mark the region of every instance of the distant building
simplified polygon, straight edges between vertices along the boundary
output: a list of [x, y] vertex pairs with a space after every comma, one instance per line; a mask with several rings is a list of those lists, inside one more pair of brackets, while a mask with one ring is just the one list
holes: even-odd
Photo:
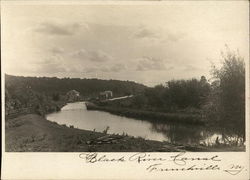
[[70, 91], [66, 94], [67, 98], [67, 99], [69, 102], [78, 101], [80, 97], [80, 93], [79, 92], [75, 90], [72, 90]]
[[113, 97], [113, 95], [112, 91], [103, 91], [105, 92], [100, 92], [99, 95], [99, 100], [105, 100], [109, 99]]

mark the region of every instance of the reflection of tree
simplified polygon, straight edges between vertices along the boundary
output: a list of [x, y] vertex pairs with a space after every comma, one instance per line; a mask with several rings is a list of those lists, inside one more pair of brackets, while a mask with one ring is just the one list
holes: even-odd
[[244, 144], [244, 138], [245, 134], [242, 128], [238, 128], [238, 126], [235, 126], [231, 124], [224, 124], [224, 126], [220, 126], [216, 128], [217, 130], [218, 128], [222, 135], [222, 136], [221, 140], [223, 144], [225, 144], [239, 146]]
[[171, 143], [190, 144], [197, 144], [197, 145], [201, 144], [209, 146], [212, 145], [218, 144], [223, 144], [236, 146], [241, 145], [244, 143], [243, 138], [243, 133], [239, 132], [237, 128], [231, 128], [224, 126], [210, 127], [204, 126], [192, 125], [176, 123], [167, 123], [169, 124], [163, 123], [157, 123], [153, 122], [155, 123], [151, 123], [151, 130], [158, 133], [162, 133]]
[[161, 123], [152, 123], [152, 125], [151, 130], [156, 132], [161, 133], [172, 143], [192, 144], [199, 144], [200, 139], [202, 139], [202, 130], [201, 126], [196, 126], [194, 129], [194, 127], [190, 125], [177, 124], [169, 123], [171, 124]]
[[230, 136], [226, 135], [223, 134], [222, 138], [223, 144], [234, 145], [236, 146], [240, 146], [244, 144], [244, 141], [242, 136], [234, 135]]

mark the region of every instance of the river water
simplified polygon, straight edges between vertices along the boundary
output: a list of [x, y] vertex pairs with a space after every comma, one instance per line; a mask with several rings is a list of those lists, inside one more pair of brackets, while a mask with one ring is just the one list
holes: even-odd
[[117, 134], [126, 134], [131, 136], [140, 137], [145, 139], [161, 141], [165, 141], [173, 143], [188, 144], [202, 144], [208, 146], [218, 143], [234, 143], [242, 140], [243, 139], [235, 134], [229, 134], [222, 129], [213, 130], [210, 128], [204, 126], [194, 125], [190, 125], [178, 123], [163, 123], [140, 120], [114, 115], [107, 112], [97, 111], [88, 111], [84, 102], [76, 102], [74, 103], [69, 103], [61, 109], [61, 111], [49, 114], [46, 116], [47, 120], [53, 121], [59, 124], [64, 124], [68, 126], [72, 125], [76, 128], [93, 131], [102, 132], [106, 129], [108, 129], [107, 133], [110, 134], [114, 133]]

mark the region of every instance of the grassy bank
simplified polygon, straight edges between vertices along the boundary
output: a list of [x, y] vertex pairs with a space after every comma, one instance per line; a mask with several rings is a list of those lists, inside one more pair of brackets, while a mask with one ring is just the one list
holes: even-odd
[[168, 113], [156, 112], [140, 110], [136, 109], [126, 108], [117, 107], [105, 106], [100, 106], [93, 103], [88, 102], [86, 105], [88, 110], [99, 110], [104, 111], [117, 115], [133, 118], [146, 120], [155, 121], [162, 121], [186, 123], [193, 124], [204, 124], [204, 121], [202, 121], [201, 115], [197, 114], [174, 113]]
[[49, 121], [45, 119], [41, 116], [34, 114], [29, 114], [27, 115], [23, 115], [16, 118], [11, 119], [7, 119], [5, 124], [6, 130], [6, 151], [11, 152], [35, 151], [42, 152], [84, 152], [91, 151], [112, 152], [116, 151], [120, 152], [133, 151], [179, 151], [172, 147], [164, 147], [163, 143], [155, 141], [148, 141], [141, 138], [136, 138], [128, 136], [112, 135], [112, 141], [105, 141], [105, 137], [108, 134], [96, 132], [71, 128]]
[[200, 146], [180, 145], [143, 139], [124, 135], [109, 135], [102, 133], [72, 128], [49, 121], [36, 114], [28, 114], [10, 119], [6, 119], [5, 128], [6, 128], [5, 135], [6, 146], [5, 149], [8, 152], [87, 152], [91, 151], [102, 152], [164, 152], [191, 151], [241, 151], [245, 149], [241, 147], [234, 148], [230, 147], [215, 147], [211, 148]]

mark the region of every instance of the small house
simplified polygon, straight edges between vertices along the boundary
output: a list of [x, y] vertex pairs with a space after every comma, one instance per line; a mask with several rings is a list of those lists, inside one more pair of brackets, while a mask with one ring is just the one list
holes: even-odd
[[102, 91], [104, 92], [100, 92], [99, 95], [99, 100], [105, 100], [109, 99], [113, 97], [113, 95], [112, 91]]
[[72, 90], [70, 91], [66, 94], [67, 98], [68, 101], [71, 102], [78, 101], [80, 97], [80, 93], [79, 92], [75, 90]]

